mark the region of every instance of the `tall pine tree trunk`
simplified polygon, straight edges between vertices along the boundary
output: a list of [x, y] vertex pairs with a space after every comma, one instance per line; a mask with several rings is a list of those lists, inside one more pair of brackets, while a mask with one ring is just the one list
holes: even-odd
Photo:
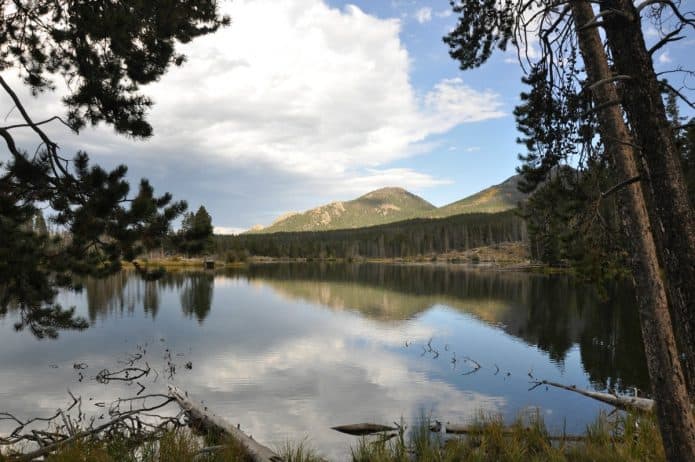
[[[632, 182], [621, 189], [620, 196], [623, 218], [623, 227], [631, 247], [633, 273], [637, 294], [640, 322], [649, 372], [663, 441], [668, 459], [674, 461], [695, 462], [695, 420], [691, 412], [689, 399], [674, 336], [666, 290], [645, 200], [641, 182]], [[601, 137], [619, 175], [619, 181], [636, 177], [639, 171], [629, 132], [623, 120], [619, 106], [612, 102], [617, 101], [618, 95], [612, 77], [598, 31], [595, 27], [582, 27], [596, 18], [591, 5], [588, 1], [571, 1], [571, 6], [580, 48], [590, 83], [604, 82], [592, 86], [594, 101], [597, 107], [602, 107], [598, 114]]]
[[607, 14], [604, 20], [607, 39], [617, 73], [631, 77], [623, 83], [625, 88], [620, 96], [629, 122], [635, 134], [635, 141], [639, 148], [637, 152], [643, 164], [643, 170], [649, 181], [644, 185], [650, 189], [649, 205], [651, 222], [666, 274], [666, 285], [677, 339], [691, 400], [695, 400], [695, 216], [689, 200], [673, 129], [667, 118], [658, 79], [654, 72], [652, 59], [647, 50], [642, 33], [640, 16], [630, 0], [610, 0], [601, 3], [603, 11], [615, 10], [625, 14]]

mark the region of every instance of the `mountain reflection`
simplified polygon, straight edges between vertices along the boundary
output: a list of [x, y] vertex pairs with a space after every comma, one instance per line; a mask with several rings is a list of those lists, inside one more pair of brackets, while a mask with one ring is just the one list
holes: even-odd
[[313, 303], [336, 310], [351, 310], [378, 322], [396, 322], [416, 317], [436, 305], [443, 305], [497, 327], [506, 333], [546, 352], [553, 361], [561, 364], [573, 347], [578, 346], [585, 369], [595, 387], [623, 390], [632, 387], [649, 390], [649, 385], [633, 293], [627, 286], [617, 284], [611, 288], [607, 301], [601, 301], [591, 288], [580, 284], [566, 276], [549, 276], [521, 273], [481, 272], [450, 265], [310, 264], [281, 264], [277, 265], [260, 265], [224, 272], [171, 272], [160, 280], [147, 282], [125, 272], [108, 279], [85, 281], [89, 316], [92, 321], [133, 312], [136, 305], [142, 305], [147, 315], [156, 317], [163, 293], [172, 292], [178, 296], [183, 315], [202, 323], [210, 312], [213, 300], [215, 277], [248, 279], [252, 283], [269, 287], [281, 297]]
[[375, 320], [396, 321], [414, 317], [436, 305], [444, 305], [498, 327], [507, 333], [545, 351], [552, 360], [561, 363], [574, 345], [578, 345], [585, 369], [596, 388], [615, 388], [621, 390], [632, 387], [649, 390], [649, 383], [633, 292], [624, 284], [616, 284], [610, 289], [608, 299], [603, 302], [592, 289], [566, 276], [549, 276], [523, 273], [481, 272], [450, 265], [373, 265], [288, 264], [250, 267], [247, 274], [250, 279], [265, 283], [284, 296], [308, 301], [333, 308], [355, 310]]

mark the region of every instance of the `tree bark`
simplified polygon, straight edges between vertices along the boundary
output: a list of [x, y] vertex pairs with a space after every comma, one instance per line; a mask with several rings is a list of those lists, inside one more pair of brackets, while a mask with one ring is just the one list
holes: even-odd
[[630, 79], [623, 82], [622, 103], [639, 149], [637, 153], [642, 162], [642, 169], [650, 181], [645, 186], [650, 190], [647, 197], [651, 221], [662, 265], [666, 273], [666, 284], [676, 336], [691, 401], [695, 399], [695, 215], [689, 200], [673, 129], [667, 118], [659, 82], [653, 68], [653, 63], [645, 45], [638, 11], [630, 0], [611, 0], [600, 3], [602, 9], [623, 11], [625, 15], [612, 14], [605, 17], [604, 23], [608, 44], [617, 73], [627, 75]]
[[[685, 381], [678, 356], [664, 280], [643, 192], [642, 182], [633, 182], [625, 186], [619, 193], [623, 218], [623, 229], [631, 246], [632, 270], [637, 293], [640, 322], [653, 393], [657, 406], [657, 415], [667, 457], [671, 461], [695, 462], [695, 420], [691, 412]], [[590, 2], [582, 0], [570, 2], [580, 49], [586, 68], [589, 83], [605, 81], [592, 89], [595, 105], [602, 108], [598, 113], [600, 135], [618, 173], [623, 180], [636, 177], [639, 171], [629, 132], [624, 122], [619, 105], [606, 103], [618, 100], [618, 93], [614, 83], [610, 80], [612, 76], [605, 51], [596, 27], [581, 27], [594, 21], [595, 15]]]

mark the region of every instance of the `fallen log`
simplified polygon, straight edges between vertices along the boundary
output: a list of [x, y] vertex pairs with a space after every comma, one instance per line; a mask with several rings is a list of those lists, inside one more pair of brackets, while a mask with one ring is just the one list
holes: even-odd
[[654, 402], [652, 399], [636, 397], [632, 397], [606, 393], [590, 391], [573, 386], [569, 386], [554, 382], [543, 380], [535, 383], [532, 389], [542, 385], [546, 385], [574, 392], [587, 397], [609, 404], [617, 408], [625, 410], [636, 410], [644, 412], [652, 412], [654, 407]]
[[169, 385], [169, 395], [176, 400], [181, 407], [188, 415], [192, 422], [204, 428], [220, 431], [232, 437], [244, 447], [255, 462], [283, 462], [282, 458], [269, 448], [259, 443], [238, 428], [230, 424], [221, 418], [216, 416], [192, 401], [186, 394], [174, 386]]
[[[438, 422], [437, 422], [429, 427], [432, 432], [440, 432], [443, 425], [446, 434], [467, 435], [477, 435], [485, 433], [485, 429], [480, 427], [475, 426], [451, 424], [448, 423], [444, 425]], [[586, 436], [576, 435], [547, 435], [547, 439], [553, 441], [569, 441], [574, 442], [586, 440]], [[515, 434], [515, 431], [511, 429], [502, 429], [502, 435], [507, 436], [511, 436]]]
[[357, 436], [361, 436], [398, 430], [398, 428], [379, 424], [367, 423], [359, 423], [357, 424], [353, 424], [331, 427], [331, 429], [347, 434]]

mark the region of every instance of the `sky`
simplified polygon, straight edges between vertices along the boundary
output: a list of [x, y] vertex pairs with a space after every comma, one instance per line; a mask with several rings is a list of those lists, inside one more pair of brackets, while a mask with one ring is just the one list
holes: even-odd
[[[98, 164], [108, 167], [127, 163], [132, 182], [147, 176], [158, 191], [169, 191], [178, 199], [186, 199], [193, 211], [203, 204], [212, 216], [217, 233], [238, 232], [257, 224], [267, 225], [283, 213], [307, 209], [336, 200], [350, 200], [380, 187], [400, 186], [439, 206], [455, 201], [514, 175], [519, 147], [512, 112], [522, 88], [520, 68], [515, 53], [497, 53], [480, 69], [462, 72], [450, 57], [442, 38], [457, 21], [446, 0], [222, 0], [222, 10], [232, 18], [231, 26], [180, 48], [189, 58], [181, 68], [172, 68], [160, 81], [142, 89], [156, 103], [149, 116], [155, 136], [143, 142], [117, 135], [108, 127], [89, 128], [76, 137], [57, 125], [49, 130], [67, 155], [83, 148]], [[60, 91], [31, 100], [28, 108], [38, 121], [61, 112]], [[690, 60], [694, 41], [681, 42], [656, 58], [656, 68]], [[659, 33], [653, 29], [646, 34], [648, 40], [657, 40]]]

